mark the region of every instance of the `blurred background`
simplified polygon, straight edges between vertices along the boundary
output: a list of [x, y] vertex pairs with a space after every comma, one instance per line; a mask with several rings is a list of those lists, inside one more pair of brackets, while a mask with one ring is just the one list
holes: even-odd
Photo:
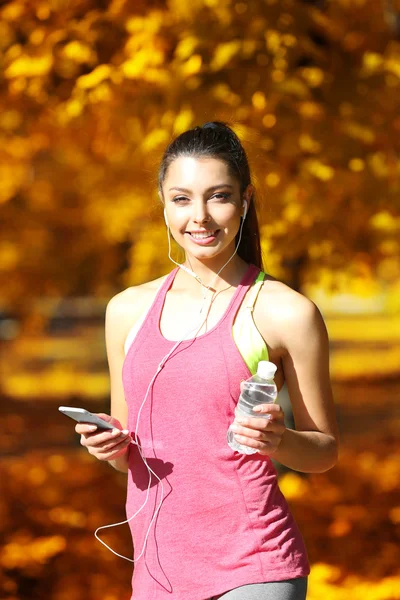
[[[309, 600], [393, 600], [400, 597], [400, 451], [398, 441], [400, 422], [400, 1], [392, 0], [15, 0], [0, 3], [0, 388], [1, 403], [0, 598], [7, 600], [128, 600], [132, 564], [114, 556], [92, 537], [97, 526], [123, 520], [126, 476], [95, 460], [81, 449], [71, 421], [57, 412], [59, 404], [87, 407], [91, 411], [108, 411], [109, 385], [104, 338], [104, 312], [109, 299], [124, 288], [170, 272], [165, 229], [155, 187], [159, 162], [168, 141], [188, 128], [214, 119], [230, 122], [243, 141], [252, 164], [261, 224], [265, 270], [315, 300], [325, 318], [330, 337], [332, 379], [342, 439], [339, 463], [327, 473], [307, 475], [282, 471], [279, 482], [306, 540], [312, 565]], [[121, 554], [132, 552], [128, 525], [102, 535]]]

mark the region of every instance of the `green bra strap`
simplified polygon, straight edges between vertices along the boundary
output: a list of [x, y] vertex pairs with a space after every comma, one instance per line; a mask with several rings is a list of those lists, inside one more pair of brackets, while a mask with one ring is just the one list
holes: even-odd
[[249, 369], [252, 374], [256, 372], [259, 361], [269, 359], [267, 346], [255, 324], [252, 315], [256, 299], [261, 288], [266, 273], [260, 272], [255, 281], [251, 289], [250, 297], [243, 301], [246, 303], [240, 309], [233, 326], [233, 337], [237, 347]]

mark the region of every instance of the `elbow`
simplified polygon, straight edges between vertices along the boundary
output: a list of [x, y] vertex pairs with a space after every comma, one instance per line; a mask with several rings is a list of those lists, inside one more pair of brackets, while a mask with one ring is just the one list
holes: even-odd
[[329, 436], [329, 442], [326, 448], [326, 459], [318, 472], [322, 473], [328, 471], [334, 467], [337, 463], [339, 459], [339, 446], [338, 441], [336, 438]]

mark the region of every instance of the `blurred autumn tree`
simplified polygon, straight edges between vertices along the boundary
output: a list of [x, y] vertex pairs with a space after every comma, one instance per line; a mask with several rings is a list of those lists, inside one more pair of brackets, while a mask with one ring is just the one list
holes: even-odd
[[234, 124], [250, 155], [257, 184], [267, 270], [297, 286], [316, 278], [329, 286], [338, 271], [368, 278], [376, 275], [389, 284], [400, 275], [399, 247], [400, 137], [400, 50], [397, 3], [380, 0], [339, 0], [335, 2], [203, 0], [39, 0], [35, 2], [16, 0], [4, 3], [0, 10], [0, 59], [4, 77], [0, 85], [0, 200], [1, 204], [0, 277], [3, 298], [24, 314], [30, 311], [30, 299], [39, 295], [93, 294], [108, 297], [125, 286], [158, 276], [171, 268], [165, 251], [165, 232], [156, 196], [157, 167], [163, 150], [172, 137], [205, 120], [222, 119]]

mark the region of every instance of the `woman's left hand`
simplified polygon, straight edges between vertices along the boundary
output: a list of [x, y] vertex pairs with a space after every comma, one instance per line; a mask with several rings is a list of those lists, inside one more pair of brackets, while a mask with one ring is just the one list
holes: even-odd
[[239, 443], [250, 447], [256, 449], [259, 454], [271, 456], [277, 450], [282, 440], [286, 427], [284, 421], [284, 413], [281, 407], [277, 404], [259, 404], [257, 412], [261, 415], [268, 415], [268, 418], [262, 417], [245, 417], [241, 415], [237, 415], [230, 428], [235, 433], [235, 438]]

